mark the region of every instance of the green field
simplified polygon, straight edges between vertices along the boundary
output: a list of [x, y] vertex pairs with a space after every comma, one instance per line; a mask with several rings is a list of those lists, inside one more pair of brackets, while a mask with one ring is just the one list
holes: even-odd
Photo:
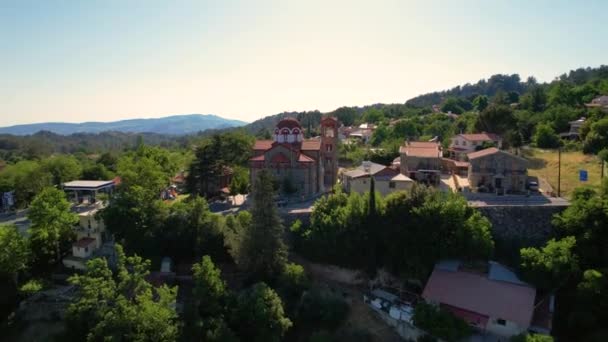
[[[596, 156], [590, 155], [586, 155], [581, 152], [562, 152], [561, 159], [561, 196], [569, 198], [573, 190], [578, 187], [586, 185], [595, 186], [599, 186], [601, 179], [601, 164]], [[543, 187], [543, 180], [549, 183], [556, 194], [557, 190], [558, 166], [558, 150], [526, 149], [524, 155], [530, 162], [528, 170], [528, 175], [539, 177], [541, 188]], [[581, 182], [579, 179], [579, 169], [588, 170], [588, 182]]]

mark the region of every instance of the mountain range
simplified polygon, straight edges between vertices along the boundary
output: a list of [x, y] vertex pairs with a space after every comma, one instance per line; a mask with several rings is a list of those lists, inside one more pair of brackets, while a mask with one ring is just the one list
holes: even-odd
[[73, 123], [53, 122], [29, 124], [17, 125], [5, 127], [0, 127], [0, 134], [27, 135], [33, 134], [40, 131], [48, 131], [59, 134], [66, 135], [77, 133], [96, 133], [110, 131], [138, 133], [156, 133], [174, 135], [178, 135], [194, 133], [211, 129], [221, 129], [242, 126], [248, 123], [242, 121], [223, 118], [219, 116], [210, 114], [188, 114], [186, 115], [174, 115], [160, 118], [134, 119], [106, 122], [93, 122]]

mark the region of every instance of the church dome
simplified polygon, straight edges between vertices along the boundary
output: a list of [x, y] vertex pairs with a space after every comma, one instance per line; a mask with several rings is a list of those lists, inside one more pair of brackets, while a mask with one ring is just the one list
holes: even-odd
[[294, 143], [301, 142], [303, 139], [302, 128], [298, 120], [294, 118], [283, 118], [276, 126], [274, 134], [276, 142], [283, 143]]
[[277, 125], [276, 128], [280, 129], [285, 128], [287, 128], [291, 130], [295, 128], [299, 128], [301, 130], [302, 128], [298, 120], [294, 118], [288, 118], [290, 117], [282, 119]]

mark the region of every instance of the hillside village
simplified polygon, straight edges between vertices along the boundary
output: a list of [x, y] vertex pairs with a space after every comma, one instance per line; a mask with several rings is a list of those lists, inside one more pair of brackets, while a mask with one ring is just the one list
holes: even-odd
[[[0, 190], [2, 194], [0, 272], [4, 297], [0, 304], [3, 328], [9, 341], [48, 340], [100, 340], [110, 335], [119, 340], [184, 341], [373, 341], [396, 340], [435, 341], [600, 341], [608, 338], [603, 323], [608, 316], [606, 279], [608, 212], [604, 165], [608, 157], [608, 67], [573, 70], [550, 83], [520, 80], [518, 75], [496, 75], [475, 84], [420, 96], [402, 104], [339, 108], [331, 112], [281, 113], [243, 127], [150, 141], [141, 134], [111, 143], [111, 137], [98, 144], [78, 144], [82, 136], [0, 136]], [[558, 178], [540, 177], [544, 153], [559, 153]], [[574, 154], [588, 158], [590, 166], [576, 164], [577, 178], [560, 174]]]

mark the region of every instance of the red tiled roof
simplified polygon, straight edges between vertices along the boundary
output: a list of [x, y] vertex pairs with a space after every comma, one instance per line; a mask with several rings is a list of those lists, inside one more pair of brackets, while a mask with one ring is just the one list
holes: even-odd
[[487, 133], [483, 132], [485, 133], [465, 134], [460, 134], [458, 135], [462, 137], [466, 140], [471, 141], [496, 141], [502, 139], [497, 134], [491, 133]]
[[321, 142], [320, 140], [310, 139], [308, 140], [304, 140], [301, 145], [301, 149], [304, 150], [320, 150], [321, 148]]
[[501, 151], [497, 148], [493, 147], [485, 149], [479, 151], [468, 153], [467, 156], [469, 159], [473, 159], [490, 155], [500, 152]]
[[479, 314], [471, 311], [443, 304], [441, 307], [449, 311], [456, 316], [461, 318], [467, 322], [477, 327], [485, 328], [489, 319], [490, 318], [486, 315]]
[[425, 299], [491, 317], [505, 319], [516, 323], [522, 327], [529, 327], [534, 309], [535, 289], [529, 286], [513, 284], [508, 282], [488, 279], [486, 275], [460, 271], [448, 271], [435, 269], [428, 281], [422, 295]]
[[314, 159], [310, 157], [303, 154], [300, 154], [298, 160], [298, 162], [309, 163], [314, 163], [315, 161]]
[[400, 153], [404, 153], [408, 156], [416, 157], [429, 158], [440, 158], [440, 147], [439, 143], [435, 142], [425, 142], [415, 141], [413, 142], [406, 142], [406, 145], [400, 147]]
[[272, 140], [256, 140], [253, 149], [256, 150], [267, 150], [271, 148], [274, 141]]
[[286, 128], [292, 129], [295, 128], [302, 128], [298, 120], [294, 118], [288, 118], [290, 117], [280, 120], [276, 126], [277, 129]]
[[81, 248], [84, 248], [88, 246], [96, 241], [94, 238], [89, 237], [85, 237], [73, 243], [73, 246]]

